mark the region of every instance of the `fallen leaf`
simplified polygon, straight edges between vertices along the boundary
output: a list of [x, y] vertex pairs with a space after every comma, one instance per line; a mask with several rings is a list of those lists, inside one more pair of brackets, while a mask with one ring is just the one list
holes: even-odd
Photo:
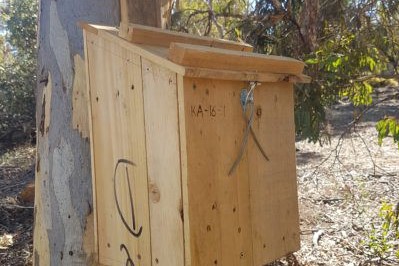
[[0, 236], [0, 249], [7, 249], [12, 246], [14, 242], [13, 239], [13, 235], [9, 234], [5, 234], [2, 236]]

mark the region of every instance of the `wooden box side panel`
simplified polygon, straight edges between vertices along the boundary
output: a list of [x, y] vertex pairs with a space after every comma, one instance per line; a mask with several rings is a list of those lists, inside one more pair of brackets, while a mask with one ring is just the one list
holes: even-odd
[[145, 112], [145, 119], [149, 191], [149, 195], [150, 199], [149, 204], [150, 212], [152, 261], [153, 265], [167, 265], [184, 266], [183, 210], [181, 188], [180, 154], [177, 94], [177, 74], [143, 58], [142, 63], [143, 87]]
[[87, 54], [90, 88], [90, 100], [91, 106], [93, 157], [95, 188], [97, 232], [99, 263], [106, 265], [125, 265], [134, 263], [140, 265], [151, 265], [150, 230], [148, 199], [147, 164], [146, 156], [141, 69], [141, 57], [129, 51], [119, 45], [94, 34], [87, 32]]
[[266, 161], [255, 144], [251, 137], [248, 148], [248, 158], [250, 181], [252, 230], [253, 240], [254, 265], [263, 265], [287, 254], [298, 250], [300, 242], [296, 171], [295, 143], [294, 105], [292, 84], [283, 82], [279, 83], [264, 83], [256, 88], [254, 97], [256, 114], [253, 123], [253, 129], [270, 160]]
[[234, 175], [228, 176], [229, 169], [233, 163], [238, 151], [244, 127], [240, 102], [240, 91], [246, 84], [242, 82], [189, 78], [184, 78], [184, 107], [186, 138], [187, 175], [183, 177], [187, 187], [189, 227], [189, 237], [186, 237], [186, 245], [190, 245], [191, 265], [253, 265], [252, 257], [252, 236], [249, 205], [250, 201], [247, 156], [244, 156], [243, 160]]

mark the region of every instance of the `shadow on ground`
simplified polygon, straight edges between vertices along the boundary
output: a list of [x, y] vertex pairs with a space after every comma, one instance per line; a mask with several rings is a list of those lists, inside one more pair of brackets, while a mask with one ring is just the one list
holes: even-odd
[[[399, 117], [398, 99], [395, 99], [394, 96], [399, 92], [399, 88], [388, 87], [386, 88], [381, 88], [375, 89], [375, 93], [373, 96], [373, 101], [372, 105], [368, 107], [362, 106], [355, 106], [348, 102], [340, 102], [332, 106], [327, 112], [327, 121], [331, 129], [329, 133], [333, 136], [340, 135], [343, 131], [347, 129], [349, 124], [360, 114], [364, 112], [361, 118], [358, 122], [364, 124], [361, 126], [373, 126], [380, 120], [387, 116], [392, 116]], [[393, 99], [387, 100], [384, 99], [392, 97]]]

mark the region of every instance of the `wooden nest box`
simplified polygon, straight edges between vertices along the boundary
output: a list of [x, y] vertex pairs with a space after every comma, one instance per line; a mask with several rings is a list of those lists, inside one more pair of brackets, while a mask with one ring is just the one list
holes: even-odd
[[304, 64], [294, 59], [250, 53], [253, 48], [244, 44], [171, 32], [149, 27], [130, 25], [120, 30], [84, 24], [85, 50], [90, 116], [95, 224], [95, 241], [100, 265], [160, 265], [169, 266], [192, 265], [207, 266], [262, 265], [299, 249], [300, 245], [295, 156], [293, 83], [309, 81], [302, 73]]

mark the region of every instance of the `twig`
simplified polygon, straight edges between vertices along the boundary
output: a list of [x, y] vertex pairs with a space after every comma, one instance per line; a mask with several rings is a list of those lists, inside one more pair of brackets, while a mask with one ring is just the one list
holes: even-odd
[[373, 175], [376, 175], [376, 167], [377, 167], [370, 150], [366, 142], [362, 136], [357, 132], [355, 130], [355, 132], [359, 138], [360, 138], [364, 145], [369, 155], [369, 157], [373, 165]]
[[26, 209], [34, 209], [34, 207], [32, 206], [25, 206], [10, 204], [0, 204], [0, 207], [11, 208]]
[[207, 5], [208, 5], [209, 11], [209, 16], [210, 20], [208, 26], [209, 24], [209, 28], [211, 27], [210, 24], [211, 25], [210, 21], [213, 21], [218, 31], [219, 35], [219, 37], [223, 39], [225, 30], [224, 30], [223, 26], [221, 26], [218, 22], [216, 18], [215, 12], [213, 10], [212, 4], [212, 0], [204, 0]]
[[[320, 166], [322, 165], [330, 159], [333, 153], [335, 153], [334, 163], [333, 161], [332, 165], [333, 165], [338, 161], [343, 167], [343, 165], [339, 158], [340, 153], [342, 146], [344, 136], [351, 132], [353, 128], [364, 116], [364, 115], [378, 105], [382, 103], [393, 99], [399, 97], [399, 92], [394, 94], [386, 97], [368, 106], [361, 112], [350, 122], [346, 125], [346, 129], [343, 131], [339, 137], [337, 144], [334, 149], [332, 149], [328, 156], [324, 159], [323, 159], [321, 163], [316, 166], [314, 171], [312, 172], [312, 176], [316, 174]], [[363, 138], [361, 138], [362, 142], [366, 145], [366, 149], [372, 158], [371, 153]], [[375, 169], [376, 167], [381, 168], [376, 165], [374, 160], [371, 158], [372, 161], [374, 165], [374, 175], [375, 173]]]
[[324, 203], [324, 204], [334, 202], [343, 201], [346, 199], [342, 198], [333, 198], [329, 199], [315, 199], [315, 201], [320, 201]]

